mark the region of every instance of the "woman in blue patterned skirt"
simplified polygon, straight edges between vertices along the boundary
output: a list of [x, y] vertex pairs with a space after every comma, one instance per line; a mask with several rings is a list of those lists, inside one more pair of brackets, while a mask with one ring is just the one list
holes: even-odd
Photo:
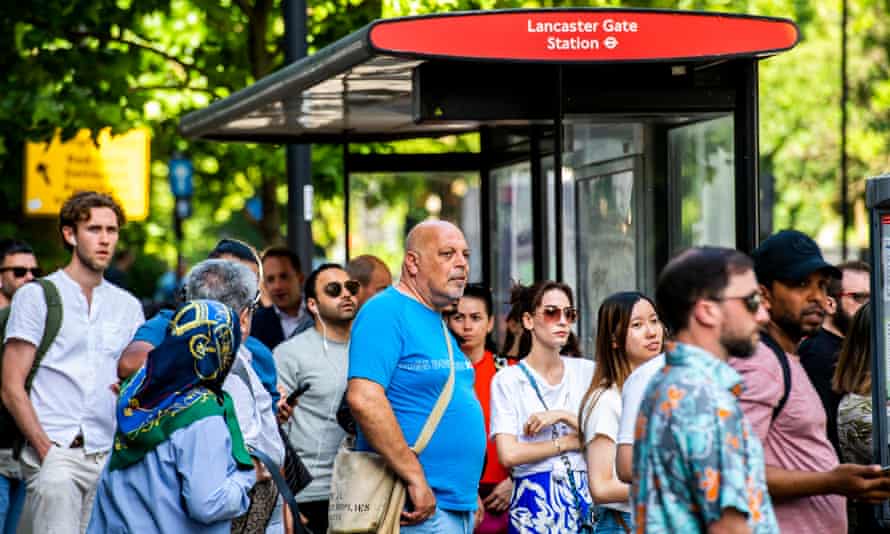
[[[575, 338], [570, 329], [577, 318], [570, 288], [564, 284], [549, 281], [514, 289], [513, 304], [520, 307], [523, 330], [520, 341], [520, 356], [524, 356], [523, 362], [496, 373], [492, 383], [490, 435], [496, 441], [498, 456], [503, 466], [511, 470], [514, 484], [510, 507], [510, 533], [553, 534], [591, 532], [590, 503], [585, 462], [579, 451], [581, 447], [577, 417], [583, 396], [593, 376], [594, 365], [590, 360], [560, 355]], [[578, 354], [576, 347], [569, 347], [571, 353]]]

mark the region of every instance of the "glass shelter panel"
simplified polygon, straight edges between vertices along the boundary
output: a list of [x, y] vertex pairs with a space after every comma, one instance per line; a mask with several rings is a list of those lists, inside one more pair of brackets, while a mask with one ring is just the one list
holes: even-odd
[[734, 139], [734, 125], [732, 116], [728, 116], [697, 122], [673, 128], [668, 133], [669, 183], [675, 184], [674, 213], [679, 215], [679, 221], [675, 220], [674, 225], [679, 230], [672, 233], [672, 251], [675, 252], [689, 247], [706, 245], [736, 247]]
[[366, 254], [376, 255], [386, 263], [397, 280], [404, 252], [404, 240], [407, 233], [414, 225], [429, 218], [443, 219], [458, 225], [463, 231], [471, 250], [470, 269], [470, 281], [482, 280], [479, 174], [474, 172], [411, 172], [407, 173], [350, 173], [349, 209], [350, 225], [349, 245], [350, 257]]
[[[594, 358], [597, 314], [601, 302], [613, 292], [638, 289], [638, 251], [642, 246], [638, 232], [640, 203], [638, 196], [639, 161], [643, 143], [643, 127], [636, 124], [591, 124], [577, 123], [566, 126], [566, 151], [564, 156], [563, 183], [573, 185], [572, 192], [564, 195], [564, 206], [571, 206], [563, 216], [567, 229], [564, 233], [565, 268], [566, 280], [575, 289], [580, 318], [576, 327], [581, 349], [586, 357]], [[566, 214], [572, 215], [572, 221], [566, 220]]]
[[490, 173], [496, 225], [491, 240], [492, 289], [494, 294], [496, 321], [498, 328], [497, 337], [501, 342], [504, 338], [505, 318], [509, 310], [509, 298], [512, 281], [518, 281], [524, 284], [534, 283], [534, 271], [531, 169], [529, 162], [522, 162], [494, 169]]

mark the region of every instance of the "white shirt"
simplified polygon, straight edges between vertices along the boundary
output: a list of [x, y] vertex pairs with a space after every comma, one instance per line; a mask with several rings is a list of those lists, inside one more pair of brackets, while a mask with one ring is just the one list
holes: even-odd
[[239, 349], [231, 370], [223, 383], [223, 388], [232, 398], [238, 422], [241, 429], [245, 444], [248, 448], [258, 450], [271, 458], [279, 467], [283, 465], [284, 457], [284, 446], [279, 434], [271, 396], [263, 386], [251, 365], [252, 354], [242, 345]]
[[[551, 427], [546, 427], [534, 436], [525, 436], [522, 429], [531, 414], [546, 411], [534, 389], [523, 371], [517, 365], [498, 371], [492, 380], [491, 393], [490, 436], [491, 440], [498, 434], [515, 435], [520, 442], [545, 442], [553, 440]], [[558, 385], [550, 385], [532, 368], [523, 363], [535, 379], [549, 410], [565, 410], [577, 415], [584, 394], [589, 386], [594, 372], [594, 364], [590, 360], [579, 358], [561, 357], [565, 367], [562, 380]], [[555, 456], [532, 464], [525, 464], [514, 467], [511, 473], [515, 476], [524, 476], [535, 473], [564, 470], [563, 463], [559, 456]], [[580, 452], [575, 451], [565, 453], [569, 459], [573, 470], [586, 471], [586, 464]], [[560, 436], [570, 433], [570, 428], [562, 423], [557, 423], [557, 430]]]
[[283, 311], [273, 304], [273, 307], [279, 319], [285, 340], [290, 338], [296, 329], [302, 322], [304, 320], [305, 312], [303, 307], [301, 307], [297, 315], [292, 316]]
[[621, 394], [622, 404], [621, 416], [617, 436], [616, 444], [633, 444], [637, 415], [647, 387], [653, 376], [665, 366], [665, 354], [659, 354], [634, 370], [625, 381]]
[[[60, 269], [46, 277], [57, 286], [62, 301], [63, 317], [60, 331], [46, 354], [32, 384], [30, 399], [40, 423], [50, 440], [67, 447], [79, 433], [83, 435], [85, 452], [89, 454], [111, 450], [115, 427], [115, 408], [117, 397], [110, 387], [118, 382], [117, 363], [121, 353], [145, 319], [139, 301], [129, 293], [104, 280], [92, 292], [90, 305], [79, 285]], [[43, 290], [37, 283], [28, 283], [14, 294], [4, 342], [16, 338], [38, 346], [43, 336], [47, 311]]]
[[[597, 403], [588, 412], [586, 407], [584, 412], [585, 418], [581, 422], [586, 443], [588, 446], [597, 435], [602, 435], [615, 442], [622, 410], [622, 402], [621, 395], [617, 387], [613, 386], [607, 390], [603, 390], [598, 397], [593, 393]], [[629, 501], [615, 503], [607, 503], [602, 506], [620, 511], [630, 513], [631, 509]], [[618, 480], [617, 473], [613, 463], [613, 477]]]

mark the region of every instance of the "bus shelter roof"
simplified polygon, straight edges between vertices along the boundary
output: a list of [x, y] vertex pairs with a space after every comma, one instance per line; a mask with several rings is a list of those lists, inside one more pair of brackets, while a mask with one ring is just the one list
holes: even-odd
[[311, 55], [293, 63], [239, 91], [181, 118], [180, 129], [185, 136], [215, 140], [280, 143], [340, 143], [440, 136], [477, 130], [484, 122], [471, 120], [418, 120], [415, 69], [424, 62], [459, 62], [513, 64], [595, 65], [622, 63], [708, 63], [735, 58], [759, 59], [792, 48], [799, 40], [799, 30], [792, 20], [722, 13], [627, 9], [536, 9], [462, 12], [378, 20]]

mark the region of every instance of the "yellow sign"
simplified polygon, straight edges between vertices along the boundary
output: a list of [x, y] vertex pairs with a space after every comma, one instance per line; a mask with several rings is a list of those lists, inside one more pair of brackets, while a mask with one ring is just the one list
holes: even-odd
[[49, 143], [27, 143], [25, 149], [25, 177], [24, 198], [25, 214], [32, 216], [57, 215], [66, 199], [78, 191], [92, 190], [110, 194], [120, 203], [128, 220], [144, 220], [148, 216], [150, 148], [150, 131], [144, 128], [136, 129], [117, 136], [112, 136], [109, 127], [100, 131], [95, 142], [86, 128], [70, 140], [62, 143], [58, 133]]

